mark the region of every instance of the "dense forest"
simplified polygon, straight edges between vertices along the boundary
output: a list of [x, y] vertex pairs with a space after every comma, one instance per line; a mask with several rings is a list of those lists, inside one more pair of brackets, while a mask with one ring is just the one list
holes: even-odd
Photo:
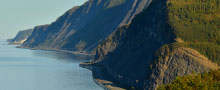
[[198, 51], [209, 58], [211, 60], [220, 64], [220, 45], [219, 47], [220, 41], [220, 0], [169, 0], [167, 3], [168, 13], [169, 23], [172, 27], [172, 29], [180, 43], [178, 44], [174, 44], [172, 45], [180, 46], [189, 47], [194, 49]]

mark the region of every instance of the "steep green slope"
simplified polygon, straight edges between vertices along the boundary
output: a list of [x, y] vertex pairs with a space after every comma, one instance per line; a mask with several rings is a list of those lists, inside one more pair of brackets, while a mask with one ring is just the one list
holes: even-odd
[[167, 3], [169, 22], [170, 26], [171, 26], [174, 33], [175, 33], [176, 37], [182, 39], [182, 40], [187, 43], [182, 43], [182, 46], [190, 47], [195, 49], [197, 50], [212, 60], [220, 64], [220, 57], [219, 52], [220, 54], [220, 48], [219, 44], [220, 38], [220, 0], [173, 0], [169, 0]]
[[171, 29], [173, 29], [177, 37], [177, 38], [181, 38], [183, 40], [187, 42], [213, 42], [217, 44], [220, 44], [220, 10], [219, 12], [220, 6], [220, 0], [170, 0], [167, 2], [168, 14], [169, 19], [169, 23], [173, 28]]

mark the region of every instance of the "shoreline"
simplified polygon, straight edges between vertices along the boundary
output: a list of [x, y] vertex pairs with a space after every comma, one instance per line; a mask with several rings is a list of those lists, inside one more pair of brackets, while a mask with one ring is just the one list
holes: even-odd
[[[93, 80], [97, 85], [105, 90], [126, 90], [118, 87], [114, 87], [116, 86], [113, 82], [105, 80], [103, 76], [101, 75], [101, 71], [99, 67], [90, 65], [86, 65], [86, 63], [81, 63], [78, 65], [82, 68], [84, 68], [90, 70], [92, 73], [92, 78]], [[42, 49], [38, 48], [30, 48], [18, 46], [16, 48], [26, 49], [35, 50], [39, 50], [50, 51], [61, 52], [65, 52], [74, 54], [85, 55], [89, 55], [89, 56], [91, 55], [92, 56], [96, 54], [92, 54], [77, 52], [72, 51], [57, 49], [46, 49], [40, 48]], [[113, 85], [115, 86], [112, 86]]]
[[6, 40], [6, 41], [8, 44], [6, 45], [12, 45], [16, 46], [16, 48], [26, 49], [37, 50], [51, 51], [61, 52], [65, 52], [70, 53], [84, 55], [91, 55], [91, 56], [96, 54], [93, 54], [85, 52], [72, 51], [68, 50], [61, 49], [51, 48], [34, 48], [24, 47], [23, 48], [22, 43], [13, 43]]
[[28, 49], [33, 50], [37, 50], [50, 51], [63, 52], [75, 54], [84, 55], [93, 56], [96, 54], [93, 54], [82, 52], [71, 51], [67, 50], [58, 49], [50, 48], [52, 49], [46, 48], [31, 48], [18, 46], [15, 48]]
[[[91, 64], [85, 63], [81, 63], [78, 65], [82, 68], [84, 68], [90, 70], [92, 73], [92, 78], [95, 83], [99, 86], [105, 90], [126, 90], [126, 89], [119, 87], [113, 82], [109, 80], [106, 80], [102, 74], [101, 69], [103, 68], [96, 66], [95, 66], [90, 63]], [[59, 49], [39, 48], [30, 48], [18, 46], [16, 48], [26, 49], [35, 50], [51, 51], [60, 52], [65, 52], [75, 54], [84, 55], [93, 56], [96, 54], [91, 54], [87, 53], [79, 52], [72, 51]], [[20, 45], [18, 44], [7, 44], [10, 45]]]
[[87, 69], [92, 72], [92, 78], [95, 83], [100, 87], [106, 90], [112, 90], [110, 89], [105, 86], [100, 82], [96, 80], [94, 76], [95, 76], [93, 70], [93, 66], [80, 66], [83, 64], [78, 65], [82, 68], [83, 68]]
[[103, 68], [101, 67], [92, 65], [92, 64], [85, 63], [81, 63], [79, 66], [86, 69], [90, 70], [92, 73], [94, 82], [99, 86], [106, 90], [127, 90], [118, 86], [118, 85], [111, 81], [106, 79], [103, 75], [101, 69]]

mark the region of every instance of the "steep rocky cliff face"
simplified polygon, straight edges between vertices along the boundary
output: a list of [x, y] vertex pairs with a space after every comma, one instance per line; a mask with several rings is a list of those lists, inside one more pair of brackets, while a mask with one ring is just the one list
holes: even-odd
[[[162, 46], [162, 45], [170, 43], [174, 41], [175, 40], [173, 40], [175, 36], [170, 29], [169, 25], [166, 21], [168, 20], [166, 13], [166, 1], [156, 0], [154, 0], [147, 9], [143, 12], [137, 15], [136, 16], [133, 20], [130, 25], [123, 27], [125, 28], [120, 28], [111, 36], [106, 40], [97, 48], [97, 52], [96, 59], [100, 61], [100, 64], [107, 65], [108, 65], [111, 70], [117, 73], [125, 78], [129, 78], [129, 79], [134, 81], [138, 80], [138, 84], [141, 84], [138, 86], [142, 86], [145, 81], [145, 80], [149, 78], [151, 74], [151, 71], [150, 66], [154, 59], [154, 52]], [[107, 46], [109, 45], [113, 45], [111, 47]]]
[[55, 49], [66, 49], [76, 51], [83, 51], [88, 52], [94, 49], [98, 44], [98, 43], [104, 39], [110, 34], [118, 27], [121, 25], [128, 24], [136, 14], [142, 11], [149, 2], [148, 0], [90, 0], [81, 6], [72, 8], [72, 9], [67, 12], [51, 24], [47, 26], [42, 30], [36, 31], [40, 28], [36, 28], [35, 32], [33, 34], [23, 45], [23, 47], [35, 48], [42, 49], [54, 48]]
[[9, 44], [21, 44], [25, 41], [26, 41], [28, 37], [32, 34], [33, 30], [34, 29], [29, 29], [27, 30], [19, 31], [16, 36], [12, 39], [8, 39]]
[[[39, 43], [41, 43], [45, 41], [45, 39], [47, 36], [48, 31], [46, 31], [48, 27], [48, 25], [40, 25], [42, 26], [37, 26], [35, 27], [33, 33], [32, 31], [32, 35], [21, 45], [25, 45], [25, 47], [34, 48], [34, 46], [39, 46]], [[35, 39], [37, 37], [40, 39]], [[28, 44], [27, 45], [28, 42], [32, 42]], [[45, 34], [42, 34], [43, 33]]]
[[[186, 75], [195, 72], [197, 73], [212, 70], [218, 69], [219, 59], [218, 53], [220, 54], [219, 50], [220, 50], [218, 42], [219, 38], [218, 37], [219, 35], [213, 32], [219, 32], [218, 23], [214, 23], [215, 21], [214, 17], [217, 17], [214, 10], [210, 11], [203, 11], [208, 9], [200, 8], [196, 6], [206, 5], [204, 1], [197, 5], [196, 1], [186, 0], [188, 1], [172, 0], [167, 1], [165, 0], [153, 0], [149, 7], [141, 13], [135, 16], [135, 17], [129, 25], [120, 28], [99, 45], [96, 51], [96, 59], [99, 65], [100, 63], [102, 65], [112, 72], [108, 72], [115, 80], [117, 82], [123, 86], [132, 87], [139, 89], [154, 90], [160, 85], [170, 83], [178, 76]], [[205, 19], [199, 15], [209, 16], [213, 16], [213, 18]], [[214, 4], [210, 4], [210, 3], [206, 6], [218, 5], [218, 3]], [[122, 81], [127, 81], [122, 83], [119, 78], [123, 77]], [[196, 8], [201, 10], [199, 12], [195, 12]], [[194, 39], [193, 35], [197, 33], [198, 34]], [[132, 84], [128, 82], [132, 80]], [[164, 49], [167, 45], [168, 47]]]
[[202, 55], [198, 52], [190, 48], [187, 48], [182, 47], [175, 49], [170, 53], [166, 55], [165, 54], [168, 49], [159, 50], [157, 54], [161, 54], [157, 56], [163, 56], [159, 58], [158, 59], [158, 60], [154, 67], [153, 68], [152, 76], [151, 77], [151, 82], [150, 80], [146, 82], [150, 82], [148, 86], [147, 84], [146, 87], [148, 90], [149, 88], [155, 90], [153, 89], [157, 89], [159, 85], [167, 84], [170, 83], [175, 80], [177, 76], [180, 76], [189, 75], [193, 73], [201, 73], [206, 72], [212, 70], [218, 70], [219, 68], [218, 64], [213, 62], [203, 55]]

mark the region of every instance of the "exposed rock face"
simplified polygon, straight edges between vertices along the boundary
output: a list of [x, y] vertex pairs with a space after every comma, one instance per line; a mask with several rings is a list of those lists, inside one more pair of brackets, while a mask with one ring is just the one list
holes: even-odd
[[[98, 44], [98, 43], [104, 39], [110, 34], [118, 27], [121, 25], [128, 24], [136, 14], [142, 11], [149, 2], [148, 0], [90, 0], [87, 2], [79, 7], [75, 7], [67, 12], [62, 16], [56, 20], [56, 21], [49, 25], [44, 28], [42, 28], [46, 30], [35, 31], [31, 37], [23, 44], [23, 47], [28, 47], [46, 49], [50, 48], [61, 49], [66, 49], [76, 51], [82, 51], [89, 52], [93, 50]], [[36, 42], [36, 41], [40, 41], [41, 42]]]
[[[33, 33], [32, 31], [32, 35], [26, 40], [27, 41], [22, 44], [25, 45], [30, 48], [35, 48], [32, 46], [38, 46], [40, 42], [41, 43], [44, 42], [46, 37], [47, 37], [46, 33], [49, 33], [45, 30], [48, 28], [48, 25], [40, 25], [42, 26], [37, 26], [35, 27]], [[38, 37], [40, 39], [35, 39], [35, 37]], [[31, 43], [27, 45], [27, 44], [29, 42], [33, 42]], [[46, 34], [41, 34], [44, 33]]]
[[161, 46], [165, 44], [173, 42], [175, 36], [173, 34], [170, 30], [170, 28], [166, 21], [167, 21], [166, 14], [165, 15], [166, 11], [165, 5], [166, 7], [166, 1], [156, 0], [151, 3], [149, 7], [141, 13], [137, 15], [136, 16], [133, 20], [130, 25], [120, 28], [113, 35], [108, 38], [99, 46], [97, 50], [96, 59], [102, 64], [106, 65], [106, 64], [115, 72], [116, 72], [122, 76], [128, 78], [132, 80], [138, 80], [140, 85], [139, 86], [143, 85], [143, 84], [148, 77], [150, 77], [151, 73], [150, 65], [154, 60], [154, 52]]
[[[139, 87], [138, 89], [155, 90], [159, 85], [171, 82], [173, 80], [177, 77], [175, 76], [190, 74], [193, 72], [197, 73], [198, 72], [202, 72], [217, 69], [218, 65], [212, 62], [193, 49], [187, 48], [181, 48], [175, 49], [170, 55], [164, 54], [165, 58], [161, 60], [156, 62], [157, 57], [154, 53], [166, 53], [162, 51], [158, 51], [161, 47], [167, 44], [176, 43], [185, 43], [182, 39], [176, 37], [175, 32], [173, 32], [173, 28], [169, 24], [169, 19], [167, 15], [167, 6], [166, 8], [167, 0], [153, 0], [149, 7], [141, 13], [135, 16], [131, 23], [128, 25], [120, 28], [106, 39], [103, 43], [100, 44], [96, 51], [96, 59], [98, 63], [103, 65], [109, 68], [112, 72], [117, 73], [118, 76], [122, 76], [124, 78], [129, 78], [129, 80], [138, 81]], [[122, 85], [128, 85], [128, 83], [119, 83]]]
[[[164, 56], [165, 51], [157, 51], [164, 57], [160, 59], [159, 59], [157, 63], [153, 68], [153, 73], [152, 73], [150, 85], [146, 85], [147, 90], [148, 89], [155, 90], [159, 85], [171, 83], [177, 76], [181, 76], [190, 74], [195, 73], [200, 73], [211, 70], [217, 70], [219, 67], [217, 63], [214, 63], [210, 60], [193, 49], [187, 48], [181, 47], [183, 48], [178, 48], [176, 49], [168, 55]], [[146, 81], [149, 82], [150, 82], [150, 81]]]
[[32, 34], [33, 30], [34, 29], [29, 29], [27, 30], [19, 31], [17, 35], [12, 39], [8, 39], [9, 44], [21, 44], [25, 41], [26, 41], [28, 37]]
[[[141, 45], [144, 43], [149, 43], [150, 45], [150, 42], [154, 41], [161, 44], [159, 44], [155, 46], [162, 44], [168, 43], [172, 41], [174, 36], [170, 35], [172, 34], [170, 30], [169, 26], [166, 21], [167, 21], [166, 9], [166, 1], [163, 2], [159, 1], [155, 1], [152, 6], [151, 4], [148, 9], [136, 16], [131, 24], [120, 28], [115, 32], [112, 34], [105, 40], [99, 46], [96, 50], [96, 59], [99, 60], [100, 60], [106, 55], [110, 52], [115, 50], [118, 45], [119, 48], [121, 44], [131, 39], [130, 44], [136, 47], [139, 45]], [[125, 39], [128, 38], [130, 39]]]

